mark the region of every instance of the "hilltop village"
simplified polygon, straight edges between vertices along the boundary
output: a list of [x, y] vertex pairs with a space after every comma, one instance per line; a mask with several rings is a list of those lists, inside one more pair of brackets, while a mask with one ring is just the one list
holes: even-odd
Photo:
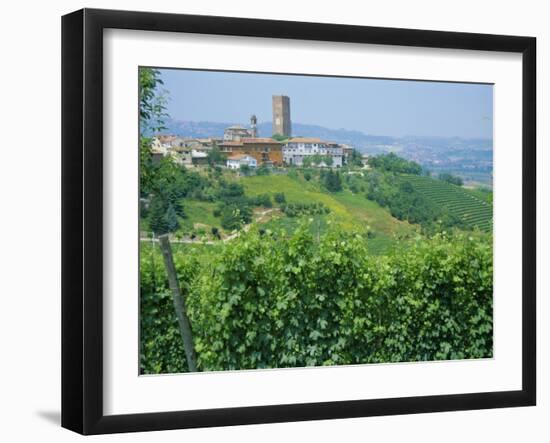
[[393, 153], [370, 156], [362, 155], [352, 146], [315, 137], [304, 137], [293, 134], [289, 96], [277, 95], [272, 97], [272, 135], [268, 137], [259, 135], [256, 115], [252, 115], [248, 126], [229, 126], [219, 135], [203, 138], [184, 137], [179, 135], [159, 134], [153, 138], [150, 150], [153, 159], [152, 166], [156, 179], [148, 180], [149, 174], [144, 174], [140, 183], [143, 238], [151, 238], [151, 231], [156, 234], [170, 232], [184, 242], [208, 241], [214, 243], [221, 240], [228, 241], [256, 224], [265, 229], [294, 232], [303, 216], [316, 220], [319, 234], [331, 224], [338, 224], [346, 230], [368, 232], [371, 250], [385, 251], [394, 242], [395, 235], [410, 236], [419, 229], [428, 234], [451, 228], [492, 230], [492, 193], [463, 189], [460, 177], [442, 173], [435, 179], [417, 163], [402, 158]]
[[[290, 97], [276, 94], [272, 99], [272, 121], [273, 133], [271, 137], [260, 137], [257, 128], [257, 119], [255, 115], [251, 115], [249, 127], [234, 125], [226, 128], [222, 137], [192, 138], [173, 135], [159, 135], [154, 137], [152, 147], [153, 160], [157, 161], [166, 156], [171, 156], [177, 164], [187, 167], [198, 166], [208, 164], [213, 152], [221, 153], [225, 168], [232, 169], [291, 166], [331, 167], [336, 168], [344, 166], [354, 154], [354, 148], [348, 145], [311, 137], [292, 136], [292, 129], [290, 113]], [[361, 158], [366, 166], [366, 155]]]

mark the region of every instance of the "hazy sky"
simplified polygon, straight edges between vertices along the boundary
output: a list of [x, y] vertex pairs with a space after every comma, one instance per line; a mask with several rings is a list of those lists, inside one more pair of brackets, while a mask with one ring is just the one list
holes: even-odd
[[342, 128], [361, 131], [368, 134], [398, 136], [408, 135], [477, 137], [492, 138], [493, 86], [487, 85], [435, 82], [430, 82], [280, 75], [178, 70], [161, 70], [161, 76], [169, 96], [168, 112], [173, 119], [180, 120], [221, 122], [248, 124], [250, 114], [256, 114], [258, 122], [271, 121], [271, 95], [283, 94], [290, 96], [291, 120], [295, 123], [313, 124], [335, 129]]

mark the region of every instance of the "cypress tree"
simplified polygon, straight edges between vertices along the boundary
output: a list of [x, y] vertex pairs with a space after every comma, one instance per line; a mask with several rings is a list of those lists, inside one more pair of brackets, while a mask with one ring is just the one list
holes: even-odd
[[151, 204], [149, 215], [149, 222], [150, 228], [155, 234], [160, 235], [168, 232], [165, 217], [165, 206], [161, 198], [157, 197], [153, 197]]
[[174, 209], [173, 205], [170, 204], [164, 216], [166, 229], [167, 229], [167, 232], [175, 232], [179, 227], [179, 222], [177, 216], [176, 210]]

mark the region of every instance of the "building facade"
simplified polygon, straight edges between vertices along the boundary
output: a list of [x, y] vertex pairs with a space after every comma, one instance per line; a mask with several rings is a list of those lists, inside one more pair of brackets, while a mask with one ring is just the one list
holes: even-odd
[[240, 126], [236, 125], [226, 128], [224, 131], [223, 141], [226, 142], [239, 141], [243, 138], [247, 138], [252, 137], [252, 132], [250, 129]]
[[287, 165], [304, 166], [304, 159], [308, 157], [312, 160], [316, 160], [320, 157], [330, 157], [332, 161], [331, 165], [321, 159], [320, 163], [312, 166], [331, 167], [341, 167], [343, 164], [343, 149], [338, 143], [329, 142], [316, 138], [307, 138], [302, 137], [290, 139], [283, 147], [283, 160]]
[[250, 128], [245, 127], [236, 125], [228, 127], [224, 131], [223, 142], [239, 141], [244, 138], [254, 138], [258, 137], [257, 122], [257, 118], [254, 114], [250, 118]]
[[274, 95], [272, 98], [272, 105], [273, 131], [272, 129], [273, 134], [279, 134], [287, 137], [291, 137], [291, 128], [290, 105], [290, 100], [288, 96], [280, 95]]
[[353, 153], [354, 149], [352, 146], [345, 144], [340, 144], [341, 147], [343, 151], [343, 162], [344, 164], [348, 164], [351, 157]]
[[224, 142], [219, 146], [221, 151], [230, 157], [237, 155], [245, 155], [253, 157], [256, 161], [258, 165], [275, 166], [283, 165], [282, 143], [279, 142], [270, 138], [243, 138], [238, 141], [230, 141]]
[[252, 168], [257, 168], [257, 162], [255, 158], [251, 156], [247, 155], [232, 155], [227, 158], [226, 163], [227, 168], [232, 169], [240, 169], [241, 166], [248, 166]]

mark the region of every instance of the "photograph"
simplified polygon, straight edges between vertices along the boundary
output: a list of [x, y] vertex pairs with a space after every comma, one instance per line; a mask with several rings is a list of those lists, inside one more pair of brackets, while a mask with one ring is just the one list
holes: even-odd
[[55, 0], [51, 2], [5, 2], [2, 28], [4, 149], [2, 179], [3, 239], [2, 369], [0, 388], [3, 417], [0, 442], [74, 443], [92, 435], [93, 443], [168, 443], [191, 439], [204, 443], [332, 443], [355, 436], [391, 443], [550, 442], [550, 383], [543, 382], [550, 365], [550, 322], [545, 321], [550, 291], [550, 208], [550, 159], [541, 140], [550, 139], [550, 87], [540, 88], [550, 74], [550, 27], [542, 2], [461, 2], [458, 8], [432, 0], [384, 2], [262, 2], [245, 0], [189, 2], [118, 0], [112, 2]]
[[250, 370], [493, 358], [493, 84], [184, 69], [139, 66], [139, 158], [140, 342], [139, 373], [143, 375], [205, 371]]

